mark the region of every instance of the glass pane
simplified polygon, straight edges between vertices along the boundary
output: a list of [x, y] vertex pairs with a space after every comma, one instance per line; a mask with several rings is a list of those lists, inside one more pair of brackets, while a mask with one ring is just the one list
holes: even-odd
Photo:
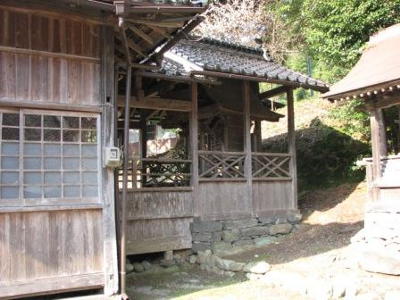
[[24, 172], [24, 184], [28, 184], [37, 185], [42, 183], [42, 179], [41, 176], [42, 176], [41, 172]]
[[61, 168], [61, 158], [44, 158], [44, 169], [55, 169], [60, 170]]
[[41, 169], [41, 158], [39, 157], [37, 158], [24, 158], [24, 169]]
[[40, 144], [26, 143], [24, 145], [24, 154], [27, 155], [36, 155], [40, 156], [41, 154], [41, 146]]
[[84, 130], [86, 131], [82, 131], [82, 142], [95, 143], [97, 142], [97, 136], [96, 131], [88, 131]]
[[82, 145], [82, 156], [91, 157], [97, 157], [97, 145]]
[[64, 186], [64, 197], [80, 197], [80, 187], [78, 186]]
[[44, 177], [44, 183], [47, 184], [61, 184], [61, 173], [59, 172], [45, 172]]
[[17, 172], [3, 172], [1, 175], [1, 184], [18, 184], [19, 182], [19, 173]]
[[51, 116], [45, 115], [44, 118], [44, 127], [49, 128], [60, 128], [61, 124], [61, 117], [59, 116]]
[[24, 133], [25, 140], [32, 141], [40, 141], [41, 139], [41, 129], [25, 129], [25, 135]]
[[98, 196], [97, 187], [98, 186], [84, 186], [83, 189], [83, 196], [86, 197], [96, 197]]
[[28, 127], [41, 127], [41, 115], [25, 115], [25, 126]]
[[75, 170], [79, 170], [80, 166], [79, 165], [79, 159], [75, 158], [64, 158], [63, 161], [63, 167], [64, 169]]
[[82, 123], [81, 126], [81, 128], [88, 129], [96, 129], [96, 123], [97, 119], [96, 118], [84, 117], [80, 119]]
[[24, 189], [24, 198], [41, 198], [42, 196], [41, 187], [39, 186], [25, 186]]
[[82, 168], [85, 169], [97, 169], [97, 159], [91, 158], [83, 158], [82, 161]]
[[52, 187], [45, 187], [44, 192], [44, 197], [47, 198], [57, 198], [61, 197], [61, 187], [59, 186], [54, 186]]
[[2, 124], [4, 125], [15, 126], [19, 126], [19, 114], [11, 113], [3, 113], [3, 120]]
[[86, 184], [97, 184], [97, 172], [83, 172], [83, 183]]
[[4, 199], [18, 199], [19, 197], [19, 187], [11, 187], [3, 186], [1, 189], [1, 198]]
[[63, 147], [63, 155], [66, 156], [79, 156], [79, 145], [71, 145], [65, 144]]
[[63, 141], [68, 142], [79, 142], [80, 138], [80, 132], [77, 130], [64, 130], [63, 133]]
[[47, 156], [59, 156], [61, 153], [61, 146], [59, 145], [53, 145], [45, 144], [44, 147], [44, 154]]
[[64, 172], [63, 179], [63, 183], [68, 184], [79, 184], [80, 182], [80, 173], [78, 172]]
[[1, 168], [4, 169], [9, 169], [14, 170], [19, 168], [19, 161], [17, 157], [2, 157], [1, 160]]
[[79, 128], [79, 117], [63, 117], [63, 128]]
[[45, 129], [44, 132], [44, 141], [52, 141], [57, 142], [61, 140], [61, 135], [60, 130], [55, 130]]
[[19, 140], [19, 129], [17, 128], [11, 128], [3, 127], [2, 130], [2, 139], [5, 140]]
[[5, 155], [19, 155], [19, 145], [20, 144], [16, 143], [3, 142], [2, 145], [2, 154]]

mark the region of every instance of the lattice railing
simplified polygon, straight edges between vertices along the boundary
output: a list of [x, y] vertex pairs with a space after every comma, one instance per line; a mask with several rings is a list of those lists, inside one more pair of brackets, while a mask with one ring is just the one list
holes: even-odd
[[211, 178], [209, 179], [230, 178], [245, 178], [244, 170], [245, 154], [240, 152], [230, 152], [208, 151], [199, 151], [199, 178], [202, 179]]
[[291, 178], [290, 169], [290, 161], [291, 157], [290, 154], [280, 153], [252, 153], [252, 174], [253, 178]]
[[[128, 188], [164, 187], [185, 187], [190, 186], [191, 176], [191, 160], [175, 159], [158, 159], [146, 158], [139, 160], [132, 160], [128, 169]], [[123, 184], [123, 169], [118, 169], [118, 177], [119, 187], [122, 188]]]

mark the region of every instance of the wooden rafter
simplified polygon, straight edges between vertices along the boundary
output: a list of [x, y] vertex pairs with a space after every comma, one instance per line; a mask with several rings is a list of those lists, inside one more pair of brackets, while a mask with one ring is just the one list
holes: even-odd
[[131, 30], [133, 32], [145, 41], [150, 45], [153, 46], [155, 43], [155, 41], [147, 34], [138, 28], [134, 25], [128, 25], [129, 30]]
[[173, 37], [167, 32], [168, 31], [164, 29], [157, 26], [150, 25], [146, 25], [150, 28], [155, 32], [159, 34], [165, 38], [167, 39], [171, 39]]

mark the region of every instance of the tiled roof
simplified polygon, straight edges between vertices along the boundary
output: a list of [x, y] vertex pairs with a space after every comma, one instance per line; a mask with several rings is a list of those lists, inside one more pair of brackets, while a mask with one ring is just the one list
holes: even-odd
[[273, 61], [271, 57], [260, 49], [250, 48], [224, 42], [207, 39], [196, 40], [184, 39], [179, 42], [171, 49], [166, 53], [163, 65], [163, 71], [168, 75], [187, 75], [192, 71], [208, 71], [242, 75], [263, 79], [282, 84], [289, 83], [295, 86], [309, 88], [321, 91], [327, 91], [328, 87], [324, 82], [317, 80], [292, 70]]

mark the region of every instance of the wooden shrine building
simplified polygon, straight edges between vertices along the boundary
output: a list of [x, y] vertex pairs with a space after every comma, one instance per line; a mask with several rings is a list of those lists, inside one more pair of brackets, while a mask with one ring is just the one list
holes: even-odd
[[347, 76], [333, 86], [323, 97], [330, 100], [347, 100], [355, 98], [361, 99], [364, 103], [364, 107], [370, 114], [372, 154], [372, 159], [367, 160], [367, 177], [369, 192], [369, 202], [366, 208], [365, 216], [364, 229], [358, 241], [360, 248], [358, 253], [360, 257], [360, 263], [366, 270], [396, 275], [400, 275], [400, 249], [398, 248], [400, 227], [400, 154], [395, 152], [389, 154], [386, 134], [387, 130], [383, 111], [400, 106], [400, 59], [398, 52], [400, 45], [400, 23], [381, 31], [371, 37], [360, 59]]
[[[196, 41], [187, 38], [189, 32], [203, 20], [204, 9], [180, 4], [173, 5], [155, 4], [149, 1], [75, 0], [1, 0], [0, 8], [0, 298], [12, 298], [101, 288], [106, 296], [125, 292], [125, 255], [191, 248], [193, 239], [190, 228], [195, 223], [274, 216], [287, 216], [297, 213], [297, 192], [294, 126], [293, 89], [301, 87], [326, 92], [325, 84], [281, 66], [258, 50], [207, 40]], [[261, 121], [277, 122], [282, 116], [274, 111], [275, 104], [269, 99], [281, 94], [287, 94], [288, 133], [288, 151], [284, 153], [263, 153], [261, 145]], [[118, 156], [115, 146], [124, 152], [124, 165], [116, 169], [111, 162]], [[259, 92], [259, 82], [273, 83], [276, 87], [263, 93]]]

